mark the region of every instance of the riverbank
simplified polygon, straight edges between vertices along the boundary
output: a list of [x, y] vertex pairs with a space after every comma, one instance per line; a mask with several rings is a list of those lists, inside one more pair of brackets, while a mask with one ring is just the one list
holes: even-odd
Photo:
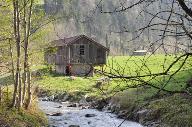
[[[113, 112], [117, 114], [121, 118], [123, 118], [129, 120], [135, 121], [145, 126], [154, 127], [171, 127], [175, 126], [180, 127], [188, 127], [192, 126], [192, 103], [191, 99], [192, 97], [186, 94], [168, 94], [163, 92], [158, 95], [155, 96], [150, 98], [143, 98], [144, 94], [142, 90], [143, 89], [132, 89], [134, 90], [130, 90], [119, 93], [114, 97], [112, 99], [109, 103], [109, 104], [108, 108]], [[143, 99], [140, 98], [142, 97]]]
[[33, 103], [33, 104], [29, 110], [25, 110], [23, 109], [19, 110], [19, 111], [15, 109], [11, 109], [7, 107], [7, 104], [1, 105], [0, 108], [0, 127], [40, 127], [47, 126], [48, 122], [46, 117], [44, 113], [40, 110], [37, 104], [38, 103]]
[[[168, 94], [164, 92], [160, 92], [158, 95], [154, 96], [147, 96], [146, 91], [145, 92], [142, 88], [137, 89], [132, 89], [126, 90], [122, 92], [117, 93], [114, 97], [100, 99], [96, 98], [87, 96], [82, 97], [80, 100], [76, 101], [69, 106], [71, 107], [75, 107], [81, 104], [81, 108], [88, 109], [92, 108], [97, 109], [100, 111], [109, 111], [112, 113], [116, 114], [118, 118], [124, 119], [128, 121], [134, 121], [139, 123], [142, 125], [152, 127], [169, 127], [176, 126], [180, 127], [187, 126], [192, 126], [192, 103], [191, 98], [189, 95], [183, 94]], [[74, 98], [66, 93], [61, 94], [57, 94], [49, 96], [44, 98], [44, 101], [53, 101], [61, 103], [64, 101], [70, 101], [74, 100]]]

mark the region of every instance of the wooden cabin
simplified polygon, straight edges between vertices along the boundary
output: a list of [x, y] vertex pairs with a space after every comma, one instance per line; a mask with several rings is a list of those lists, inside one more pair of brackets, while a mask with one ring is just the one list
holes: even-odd
[[94, 66], [101, 66], [106, 64], [107, 59], [107, 55], [109, 51], [109, 49], [92, 39], [84, 35], [78, 35], [80, 36], [76, 36], [57, 40], [54, 40], [51, 44], [46, 50], [45, 55], [45, 60], [48, 64], [52, 64], [56, 66], [55, 67], [56, 73], [68, 75], [81, 76], [93, 76], [94, 70]]

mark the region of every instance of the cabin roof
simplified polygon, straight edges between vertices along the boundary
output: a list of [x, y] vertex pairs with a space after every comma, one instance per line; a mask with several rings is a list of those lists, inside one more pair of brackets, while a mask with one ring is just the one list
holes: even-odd
[[85, 35], [77, 35], [79, 36], [75, 36], [67, 38], [66, 37], [62, 39], [52, 41], [51, 44], [52, 47], [56, 47], [60, 46], [71, 45], [78, 41], [78, 40], [82, 38], [87, 38], [85, 39], [91, 40], [89, 41], [99, 46], [100, 47], [104, 48], [105, 50], [109, 51], [109, 49], [101, 44], [97, 42], [93, 39], [89, 37], [88, 37]]

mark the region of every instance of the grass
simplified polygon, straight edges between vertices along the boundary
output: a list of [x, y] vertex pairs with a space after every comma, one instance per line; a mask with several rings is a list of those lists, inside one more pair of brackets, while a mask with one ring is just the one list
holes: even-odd
[[[110, 57], [108, 61], [108, 65], [106, 67], [106, 71], [110, 71], [114, 73], [120, 72], [126, 75], [135, 75], [139, 74], [142, 75], [152, 73], [159, 73], [168, 68], [168, 67], [172, 62], [176, 60], [176, 57], [173, 55], [166, 56], [164, 55], [154, 55], [150, 56], [122, 56]], [[178, 63], [174, 65], [170, 71], [174, 71], [178, 69], [182, 63], [183, 61], [183, 59], [181, 59]], [[183, 69], [187, 69], [189, 68], [189, 64], [192, 60], [191, 58], [190, 60], [188, 60], [183, 68]]]
[[23, 110], [25, 109], [18, 110], [13, 108], [9, 108], [9, 106], [12, 100], [9, 98], [12, 98], [13, 85], [12, 85], [13, 83], [11, 78], [12, 78], [10, 74], [8, 74], [0, 77], [0, 83], [2, 91], [0, 106], [0, 126], [17, 127], [39, 127], [46, 126], [48, 122], [47, 123], [47, 119], [45, 115], [42, 111], [39, 110], [37, 103], [37, 101], [33, 100], [32, 103], [31, 108], [30, 106], [29, 110]]
[[[151, 56], [139, 56], [135, 57], [129, 56], [123, 56], [109, 57], [108, 62], [108, 64], [104, 67], [105, 71], [114, 73], [115, 74], [119, 73], [122, 74], [129, 76], [140, 75], [144, 75], [152, 73], [158, 73], [162, 72], [164, 68], [166, 68], [176, 59], [175, 56], [171, 55], [167, 56], [163, 55], [153, 55]], [[84, 77], [78, 77], [77, 76], [75, 80], [71, 80], [69, 79], [71, 78], [60, 75], [52, 74], [46, 74], [39, 80], [35, 82], [37, 83], [39, 87], [56, 92], [67, 92], [71, 93], [75, 92], [80, 91], [81, 93], [88, 94], [95, 96], [103, 96], [103, 92], [94, 88], [94, 86], [96, 83], [97, 79], [98, 79], [104, 76], [98, 75], [93, 76], [95, 77], [82, 78]], [[192, 61], [191, 57], [186, 63], [179, 73], [173, 77], [165, 88], [169, 90], [181, 90], [185, 87], [185, 83], [190, 77], [192, 73], [191, 66], [188, 64]], [[110, 83], [102, 87], [103, 91], [108, 95], [111, 95], [118, 91], [122, 91], [130, 87], [138, 84], [138, 82], [126, 80], [127, 81], [117, 79], [113, 79]], [[163, 77], [158, 77], [152, 80], [149, 79], [151, 78], [143, 78], [144, 80], [149, 81], [154, 84], [158, 86], [162, 86], [170, 78], [167, 76], [161, 76]], [[182, 62], [182, 60], [181, 60], [173, 66], [171, 70], [172, 71], [174, 71], [178, 69]], [[97, 70], [100, 67], [96, 67]], [[40, 66], [38, 66], [39, 70]]]
[[84, 92], [86, 93], [91, 91], [93, 87], [95, 79], [89, 78], [76, 77], [75, 80], [71, 80], [70, 77], [61, 76], [57, 76], [53, 74], [49, 75], [47, 75], [42, 77], [42, 80], [40, 80], [37, 82], [40, 86], [41, 87], [45, 89], [51, 90], [57, 92], [61, 91], [66, 92], [66, 91], [70, 93], [79, 91]]
[[1, 126], [20, 127], [39, 127], [46, 126], [48, 122], [47, 123], [47, 119], [45, 115], [39, 110], [37, 105], [35, 104], [37, 103], [33, 103], [32, 107], [28, 110], [24, 110], [24, 109], [19, 110], [19, 111], [13, 108], [11, 109], [8, 108], [6, 103], [0, 105], [0, 124]]

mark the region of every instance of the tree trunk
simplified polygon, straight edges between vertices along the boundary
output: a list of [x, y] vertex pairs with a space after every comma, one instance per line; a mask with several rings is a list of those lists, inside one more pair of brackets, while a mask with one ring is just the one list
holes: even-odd
[[20, 106], [17, 108], [21, 108], [23, 105], [22, 91], [22, 85], [21, 78], [21, 74], [19, 72], [19, 102], [18, 106]]
[[20, 67], [21, 52], [21, 48], [20, 35], [20, 17], [19, 6], [18, 1], [16, 1], [16, 5], [17, 19], [17, 29], [16, 27], [17, 31], [17, 39], [16, 43], [17, 47], [16, 45], [17, 49], [17, 66], [16, 71], [17, 69], [16, 75], [17, 73], [16, 77], [17, 75], [16, 79], [17, 81], [16, 83], [19, 88], [19, 97], [18, 108], [22, 107], [22, 90], [21, 77], [20, 70], [21, 72]]
[[31, 87], [31, 76], [30, 72], [28, 72], [27, 77], [28, 90], [27, 88], [28, 98], [26, 104], [26, 109], [28, 109], [31, 103], [32, 96]]
[[14, 89], [13, 96], [12, 107], [15, 107], [16, 105], [16, 100], [18, 91], [18, 87], [20, 82], [19, 79], [20, 81], [20, 28], [19, 13], [19, 9], [18, 0], [13, 0], [14, 16], [14, 33], [16, 42], [17, 58], [16, 71], [15, 78]]
[[26, 90], [27, 80], [27, 67], [28, 59], [27, 61], [28, 57], [27, 55], [27, 51], [28, 43], [27, 45], [28, 41], [27, 32], [27, 28], [26, 13], [26, 7], [27, 9], [26, 4], [27, 4], [26, 0], [24, 0], [24, 7], [23, 20], [24, 26], [23, 24], [24, 28], [24, 67], [23, 82], [23, 98], [22, 96], [23, 100], [23, 104], [25, 101]]
[[13, 50], [10, 38], [9, 41], [9, 52], [11, 60], [11, 70], [13, 82], [15, 82], [15, 76], [14, 78], [15, 74], [15, 72], [14, 69], [15, 71], [14, 65], [13, 54]]
[[27, 30], [25, 45], [25, 58], [24, 62], [25, 60], [25, 63], [26, 75], [27, 73], [26, 77], [28, 88], [27, 90], [28, 96], [26, 104], [26, 109], [28, 109], [30, 105], [32, 97], [31, 88], [31, 77], [29, 65], [28, 58], [28, 49], [29, 37], [31, 25], [31, 18], [32, 12], [32, 8], [34, 1], [35, 0], [31, 0], [30, 6], [29, 9], [28, 19]]

